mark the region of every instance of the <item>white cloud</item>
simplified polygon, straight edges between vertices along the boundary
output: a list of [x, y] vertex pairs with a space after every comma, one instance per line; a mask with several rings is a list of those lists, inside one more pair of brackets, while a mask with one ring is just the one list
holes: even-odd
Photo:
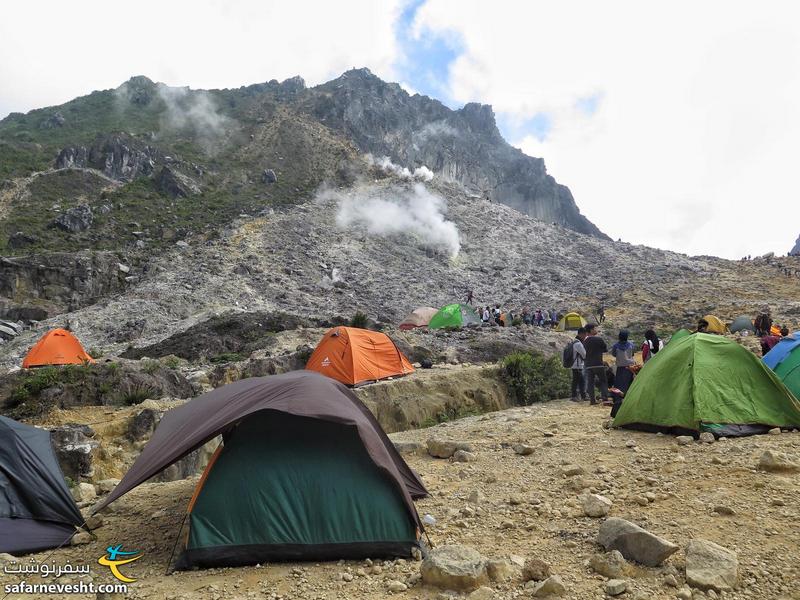
[[7, 2], [0, 7], [0, 118], [12, 111], [26, 112], [35, 108], [63, 103], [93, 90], [114, 88], [133, 75], [144, 75], [172, 86], [190, 85], [193, 89], [234, 87], [300, 75], [310, 84], [321, 83], [353, 67], [367, 66], [378, 75], [390, 79], [397, 52], [393, 29], [400, 1], [344, 0], [340, 2], [266, 2], [235, 0], [193, 1], [168, 1], [142, 0], [134, 4], [89, 0], [73, 3], [44, 0], [32, 2]]
[[[417, 12], [416, 28], [460, 33], [466, 51], [451, 66], [450, 91], [457, 101], [483, 101], [513, 119], [546, 112], [552, 115], [553, 129], [543, 142], [533, 136], [511, 141], [533, 156], [543, 157], [552, 175], [571, 188], [581, 211], [612, 237], [692, 253], [709, 253], [733, 258], [770, 251], [785, 253], [798, 233], [797, 141], [800, 137], [800, 29], [800, 5], [788, 2], [769, 2], [757, 5], [741, 2], [674, 2], [667, 5], [637, 2], [499, 2], [495, 3], [431, 0]], [[576, 108], [576, 100], [602, 93], [597, 112], [592, 118]]]

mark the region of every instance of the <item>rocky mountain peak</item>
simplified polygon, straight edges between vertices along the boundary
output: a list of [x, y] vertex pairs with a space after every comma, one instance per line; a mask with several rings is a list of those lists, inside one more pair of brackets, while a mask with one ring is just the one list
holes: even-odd
[[790, 252], [790, 255], [796, 256], [800, 256], [800, 236], [798, 236], [798, 237], [795, 244], [793, 248]]
[[501, 135], [497, 127], [493, 110], [491, 106], [474, 102], [466, 104], [463, 108], [458, 111], [464, 121], [474, 133], [488, 135], [494, 137], [501, 138]]

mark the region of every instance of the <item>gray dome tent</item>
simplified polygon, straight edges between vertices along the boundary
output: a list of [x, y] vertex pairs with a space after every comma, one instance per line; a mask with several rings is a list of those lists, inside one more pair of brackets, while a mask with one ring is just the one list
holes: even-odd
[[743, 315], [736, 318], [730, 326], [729, 328], [732, 333], [735, 333], [740, 331], [747, 330], [753, 332], [755, 331], [752, 321], [750, 317], [745, 315]]
[[0, 552], [18, 555], [59, 547], [69, 541], [84, 520], [69, 491], [53, 450], [49, 431], [26, 425], [0, 415]]

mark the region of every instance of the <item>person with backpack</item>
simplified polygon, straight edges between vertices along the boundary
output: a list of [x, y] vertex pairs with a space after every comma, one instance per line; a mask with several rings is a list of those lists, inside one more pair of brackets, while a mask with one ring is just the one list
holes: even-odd
[[608, 389], [606, 380], [605, 365], [603, 362], [603, 354], [608, 351], [606, 343], [597, 333], [597, 328], [595, 324], [587, 324], [586, 329], [587, 337], [582, 341], [586, 352], [585, 362], [586, 382], [587, 392], [589, 396], [590, 404], [594, 406], [598, 404], [595, 393], [596, 386], [599, 386], [601, 394], [600, 401], [604, 402], [608, 401]]
[[756, 335], [760, 337], [770, 335], [770, 331], [772, 326], [772, 320], [768, 313], [764, 312], [756, 317], [754, 322], [754, 326], [756, 330]]
[[654, 330], [650, 329], [645, 332], [645, 340], [641, 348], [643, 364], [647, 362], [664, 347], [663, 341], [659, 339]]
[[578, 402], [588, 400], [586, 389], [586, 381], [584, 371], [586, 352], [582, 341], [586, 338], [586, 329], [582, 327], [577, 330], [576, 338], [569, 343], [565, 348], [563, 352], [563, 367], [571, 369], [572, 373], [571, 392], [571, 401]]
[[620, 330], [618, 337], [618, 342], [613, 345], [610, 353], [615, 359], [616, 366], [615, 377], [615, 386], [625, 394], [633, 380], [633, 373], [629, 368], [636, 364], [633, 357], [634, 349], [634, 344], [628, 340], [629, 332], [626, 330]]

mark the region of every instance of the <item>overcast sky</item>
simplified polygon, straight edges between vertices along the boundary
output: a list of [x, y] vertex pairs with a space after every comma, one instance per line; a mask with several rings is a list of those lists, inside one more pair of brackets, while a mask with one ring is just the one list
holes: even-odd
[[366, 66], [381, 77], [438, 98], [455, 109], [472, 100], [492, 104], [501, 130], [509, 141], [531, 155], [543, 157], [551, 174], [571, 189], [582, 212], [613, 238], [694, 254], [712, 254], [730, 258], [789, 250], [800, 232], [800, 2], [649, 2], [575, 2], [430, 0], [409, 2], [202, 1], [66, 2], [28, 0], [0, 6], [0, 115], [61, 103], [96, 89], [113, 88], [136, 73], [170, 84], [196, 88], [233, 87], [301, 74], [310, 86], [331, 79], [350, 67]]

